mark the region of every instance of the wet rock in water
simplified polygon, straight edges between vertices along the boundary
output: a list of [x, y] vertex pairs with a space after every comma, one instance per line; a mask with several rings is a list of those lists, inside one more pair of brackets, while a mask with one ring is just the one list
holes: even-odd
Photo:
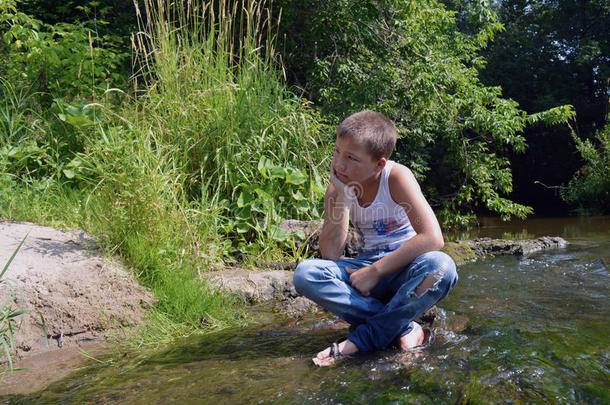
[[294, 274], [292, 271], [280, 270], [272, 270], [268, 271], [243, 269], [239, 268], [232, 268], [216, 272], [208, 273], [206, 276], [210, 282], [237, 294], [241, 298], [253, 304], [273, 300], [277, 302], [279, 311], [289, 313], [300, 313], [308, 311], [313, 308], [315, 304], [306, 298], [301, 296], [296, 292], [292, 279]]
[[431, 308], [423, 314], [418, 318], [417, 317], [416, 321], [424, 326], [429, 327], [433, 326], [435, 319], [436, 321], [438, 311], [436, 306], [434, 306]]
[[481, 259], [491, 257], [505, 255], [513, 255], [520, 256], [529, 254], [548, 249], [559, 248], [563, 248], [567, 246], [567, 241], [560, 237], [543, 236], [538, 238], [522, 240], [493, 239], [491, 238], [480, 238], [464, 241], [459, 241], [456, 243], [466, 245], [472, 250], [477, 259]]

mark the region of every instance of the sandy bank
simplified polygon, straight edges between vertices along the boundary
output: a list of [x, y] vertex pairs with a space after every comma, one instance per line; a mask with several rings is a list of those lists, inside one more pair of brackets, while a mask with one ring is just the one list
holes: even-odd
[[[87, 342], [100, 341], [112, 333], [123, 333], [123, 328], [140, 323], [144, 320], [144, 308], [153, 302], [152, 295], [137, 283], [132, 275], [117, 261], [103, 256], [95, 241], [82, 231], [63, 231], [30, 223], [19, 223], [0, 220], [0, 269], [4, 266], [23, 238], [27, 235], [25, 242], [4, 276], [5, 283], [0, 284], [0, 303], [11, 305], [15, 309], [28, 308], [32, 310], [16, 318], [21, 327], [15, 332], [16, 355], [20, 358], [69, 347]], [[41, 318], [41, 314], [46, 324], [46, 335]]]

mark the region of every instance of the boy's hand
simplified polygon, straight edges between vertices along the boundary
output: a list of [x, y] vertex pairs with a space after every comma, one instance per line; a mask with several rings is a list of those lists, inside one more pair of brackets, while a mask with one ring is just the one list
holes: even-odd
[[359, 269], [353, 269], [346, 267], [345, 269], [348, 274], [350, 274], [350, 279], [352, 287], [356, 288], [363, 296], [369, 296], [370, 292], [377, 284], [381, 278], [375, 266], [371, 264], [371, 266], [364, 267]]
[[338, 193], [342, 198], [346, 202], [350, 202], [356, 199], [356, 194], [354, 185], [347, 185], [339, 180], [333, 168], [331, 166], [330, 173], [330, 177], [331, 181]]

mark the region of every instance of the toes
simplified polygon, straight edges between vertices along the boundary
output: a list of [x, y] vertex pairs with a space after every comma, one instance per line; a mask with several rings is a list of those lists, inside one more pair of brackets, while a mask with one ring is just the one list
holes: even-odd
[[314, 357], [313, 359], [312, 357], [312, 362], [318, 367], [325, 367], [330, 366], [335, 364], [336, 361], [337, 360], [331, 357], [320, 358]]
[[322, 359], [330, 357], [330, 348], [328, 348], [318, 353], [316, 357], [318, 359]]

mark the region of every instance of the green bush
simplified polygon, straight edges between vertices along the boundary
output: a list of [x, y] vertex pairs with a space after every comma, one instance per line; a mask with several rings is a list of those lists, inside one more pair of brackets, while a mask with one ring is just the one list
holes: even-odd
[[604, 128], [596, 133], [597, 147], [589, 140], [581, 140], [573, 130], [572, 135], [577, 149], [586, 164], [576, 173], [567, 185], [561, 188], [561, 198], [569, 204], [575, 205], [581, 214], [596, 215], [602, 215], [610, 213], [610, 123], [607, 123]]
[[[274, 58], [273, 42], [274, 34], [270, 13], [263, 2], [250, 0], [216, 3], [192, 2], [190, 13], [179, 5], [166, 6], [165, 2], [146, 1], [146, 20], [152, 22], [148, 33], [138, 36], [138, 64], [141, 68], [140, 80], [146, 83], [146, 93], [138, 103], [139, 115], [133, 118], [138, 131], [154, 135], [156, 141], [170, 148], [174, 160], [184, 175], [185, 193], [191, 201], [206, 201], [222, 209], [222, 233], [234, 241], [233, 245], [241, 249], [262, 249], [278, 235], [276, 224], [288, 217], [304, 218], [319, 217], [323, 191], [321, 173], [326, 173], [331, 142], [322, 132], [327, 129], [307, 103], [289, 92], [282, 80], [280, 70]], [[216, 19], [215, 15], [234, 15], [234, 19]]]
[[43, 143], [45, 131], [44, 124], [34, 107], [36, 94], [31, 92], [26, 88], [18, 89], [8, 81], [0, 78], [0, 174], [8, 173], [15, 178], [21, 178], [40, 174], [47, 164], [45, 147]]
[[92, 20], [77, 24], [59, 23], [52, 25], [46, 24], [18, 10], [19, 0], [5, 0], [0, 5], [0, 76], [9, 81], [43, 93], [48, 96], [39, 100], [49, 105], [53, 97], [66, 97], [70, 99], [83, 97], [98, 98], [109, 88], [126, 86], [127, 78], [121, 68], [130, 55], [128, 51], [118, 47], [113, 38], [98, 35]]
[[0, 3], [0, 171], [2, 175], [29, 182], [53, 178], [64, 181], [73, 177], [72, 162], [75, 154], [83, 151], [84, 141], [92, 133], [93, 127], [103, 116], [98, 104], [87, 102], [84, 98], [106, 102], [117, 101], [117, 97], [109, 99], [119, 91], [112, 86], [125, 86], [128, 77], [118, 69], [130, 54], [117, 48], [113, 40], [97, 34], [87, 21], [82, 24], [46, 24], [19, 10], [19, 0], [9, 0]]
[[84, 151], [84, 142], [95, 130], [94, 125], [102, 120], [104, 115], [96, 106], [82, 102], [67, 103], [61, 99], [56, 99], [44, 115], [37, 103], [41, 94], [30, 91], [27, 87], [18, 89], [8, 81], [0, 79], [0, 173], [27, 182], [46, 179], [67, 180], [73, 177], [74, 156], [78, 153]]

